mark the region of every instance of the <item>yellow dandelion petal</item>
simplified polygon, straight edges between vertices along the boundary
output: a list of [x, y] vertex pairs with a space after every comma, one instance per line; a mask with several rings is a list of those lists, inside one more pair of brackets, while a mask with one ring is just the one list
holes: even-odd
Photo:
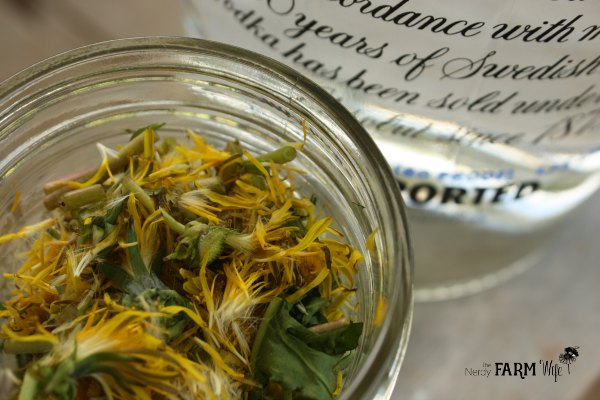
[[117, 312], [122, 312], [126, 310], [128, 310], [128, 308], [121, 305], [117, 302], [112, 300], [112, 299], [109, 294], [110, 293], [105, 292], [103, 298], [104, 301], [107, 307]]
[[260, 209], [264, 207], [263, 204], [264, 198], [247, 198], [237, 195], [232, 196], [222, 195], [212, 191], [206, 189], [205, 196], [211, 201], [218, 204], [223, 207], [239, 208], [248, 209]]
[[6, 337], [12, 340], [25, 343], [40, 342], [46, 342], [52, 345], [57, 345], [59, 342], [58, 338], [53, 335], [38, 324], [37, 325], [38, 330], [41, 333], [35, 334], [31, 334], [26, 336], [22, 336], [10, 329], [6, 323], [2, 327], [2, 331]]
[[198, 338], [193, 338], [202, 348], [205, 351], [210, 355], [213, 361], [218, 367], [222, 369], [234, 379], [244, 379], [244, 374], [236, 371], [226, 364], [218, 352], [211, 346], [209, 344]]
[[380, 232], [379, 228], [375, 228], [367, 238], [366, 243], [366, 247], [370, 252], [374, 252], [376, 249], [375, 243], [376, 237], [376, 235]]
[[342, 237], [344, 236], [342, 232], [338, 230], [331, 227], [328, 227], [327, 232], [332, 234], [338, 237]]
[[262, 164], [261, 162], [256, 159], [253, 155], [246, 151], [243, 151], [244, 156], [256, 167], [265, 178], [270, 178], [270, 174]]
[[297, 218], [292, 213], [290, 210], [292, 206], [292, 203], [290, 199], [287, 199], [283, 205], [272, 213], [267, 225], [267, 229], [273, 229], [282, 225], [292, 220]]
[[296, 198], [292, 198], [291, 201], [293, 206], [298, 210], [302, 210], [306, 212], [306, 213], [310, 215], [313, 211], [315, 207], [315, 203], [314, 205], [310, 200], [311, 199], [301, 198], [302, 199]]
[[146, 159], [153, 159], [155, 152], [155, 134], [153, 129], [149, 127], [145, 129], [143, 133], [144, 139], [143, 154]]
[[137, 201], [134, 195], [130, 193], [127, 200], [127, 209], [132, 218], [135, 232], [137, 237], [139, 238], [142, 225], [140, 213], [138, 212]]
[[315, 242], [315, 240], [327, 230], [333, 219], [329, 217], [320, 220], [311, 226], [304, 237], [296, 245], [278, 252], [275, 254], [268, 257], [257, 259], [260, 262], [277, 260], [282, 258], [289, 257], [290, 255], [299, 253], [306, 249]]
[[216, 224], [222, 223], [221, 219], [216, 216], [214, 212], [218, 212], [222, 211], [221, 208], [215, 207], [210, 205], [204, 200], [205, 196], [204, 190], [196, 190], [187, 192], [180, 196], [177, 203], [180, 207], [200, 217], [203, 217]]
[[387, 314], [388, 304], [387, 300], [383, 298], [379, 298], [377, 304], [374, 318], [373, 323], [376, 326], [380, 326], [382, 325], [386, 315]]
[[242, 181], [238, 179], [238, 180], [235, 181], [235, 185], [245, 193], [255, 195], [265, 196], [265, 191], [255, 186]]
[[334, 390], [332, 393], [332, 397], [338, 397], [341, 392], [343, 384], [343, 375], [341, 371], [338, 371], [337, 374], [336, 381], [336, 385]]
[[302, 287], [294, 293], [286, 297], [286, 301], [290, 303], [294, 303], [295, 302], [305, 295], [311, 290], [315, 288], [320, 284], [326, 279], [330, 272], [327, 268], [323, 268], [311, 282], [306, 285]]
[[303, 132], [303, 141], [299, 144], [298, 148], [301, 150], [303, 149], [307, 141], [308, 131], [307, 124], [305, 119], [303, 119], [301, 124]]
[[14, 214], [17, 210], [19, 206], [21, 197], [21, 192], [17, 190], [15, 193], [13, 201], [11, 208], [11, 213], [13, 213]]
[[0, 236], [0, 244], [30, 235], [49, 228], [53, 226], [55, 223], [54, 219], [47, 219], [42, 222], [24, 227], [15, 233], [11, 233]]
[[202, 328], [207, 328], [208, 326], [207, 324], [198, 313], [186, 307], [178, 306], [169, 306], [160, 308], [160, 311], [167, 314], [174, 315], [182, 312], [191, 319], [194, 323]]
[[112, 232], [90, 250], [85, 253], [81, 258], [74, 269], [73, 272], [74, 277], [80, 277], [83, 272], [88, 265], [93, 261], [98, 254], [112, 246], [117, 243], [118, 238], [120, 229], [115, 228]]
[[264, 225], [260, 219], [258, 219], [256, 223], [254, 232], [255, 236], [261, 247], [264, 250], [268, 248], [268, 245], [266, 241], [266, 230]]
[[95, 318], [91, 314], [83, 329], [76, 333], [76, 338], [78, 345], [78, 352], [77, 356], [82, 359], [88, 356], [99, 352], [110, 351], [124, 353], [138, 349], [145, 349], [154, 350], [160, 348], [163, 344], [162, 340], [147, 333], [144, 328], [146, 319], [165, 315], [161, 313], [132, 310], [126, 310], [110, 318], [109, 319], [107, 311], [101, 316], [100, 320], [94, 323]]
[[132, 388], [132, 389], [134, 393], [133, 399], [146, 400], [152, 400], [152, 396], [151, 395], [146, 388], [136, 387]]
[[168, 165], [157, 170], [148, 175], [148, 180], [155, 180], [168, 177], [174, 175], [188, 174], [189, 168], [189, 164], [178, 163], [180, 164], [176, 164]]
[[197, 150], [204, 152], [208, 151], [207, 150], [207, 146], [204, 138], [198, 135], [192, 130], [188, 128], [187, 130], [186, 128], [186, 134], [193, 142]]
[[354, 295], [354, 291], [343, 287], [338, 287], [332, 291], [332, 299], [330, 304], [327, 308], [325, 314], [328, 321], [331, 321], [339, 319], [344, 316], [341, 310], [342, 305], [348, 302], [350, 298]]
[[297, 245], [293, 247], [294, 251], [304, 250], [329, 228], [329, 226], [332, 222], [332, 217], [328, 217], [318, 221], [310, 227], [305, 235]]
[[109, 158], [114, 159], [116, 154], [115, 152], [111, 150], [100, 144], [97, 144], [98, 148], [102, 156], [102, 160], [100, 165], [96, 171], [88, 180], [83, 182], [73, 181], [64, 181], [59, 183], [72, 189], [84, 188], [100, 182], [107, 174], [114, 182], [114, 178], [110, 166]]
[[201, 373], [202, 369], [202, 366], [194, 362], [183, 356], [176, 353], [172, 353], [168, 356], [173, 359], [176, 364], [180, 366], [187, 376], [188, 376], [199, 382], [203, 383], [207, 380], [205, 375]]
[[211, 316], [214, 315], [214, 311], [215, 307], [214, 304], [213, 293], [211, 289], [208, 284], [207, 275], [207, 265], [209, 253], [205, 253], [203, 257], [201, 263], [199, 275], [202, 293], [206, 306], [209, 317], [209, 327], [211, 327], [213, 319]]

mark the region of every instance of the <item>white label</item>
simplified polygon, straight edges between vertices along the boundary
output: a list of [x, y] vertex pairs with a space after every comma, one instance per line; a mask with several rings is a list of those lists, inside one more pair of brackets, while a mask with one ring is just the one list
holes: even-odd
[[330, 82], [343, 97], [349, 96], [357, 100], [400, 112], [453, 121], [489, 135], [489, 141], [517, 146], [551, 146], [574, 138], [581, 150], [599, 143], [593, 137], [600, 124], [600, 50], [600, 21], [597, 17], [600, 5], [592, 1], [542, 0], [503, 2], [492, 0], [464, 1], [412, 0], [390, 1], [348, 0], [219, 0], [205, 3], [199, 12], [208, 14], [199, 24], [211, 38], [244, 46], [281, 60], [321, 82]]

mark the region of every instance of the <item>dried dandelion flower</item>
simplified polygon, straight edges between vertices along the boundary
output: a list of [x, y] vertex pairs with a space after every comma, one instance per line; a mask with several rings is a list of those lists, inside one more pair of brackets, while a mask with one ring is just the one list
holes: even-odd
[[0, 346], [4, 352], [20, 354], [21, 369], [14, 374], [20, 389], [19, 399], [73, 399], [94, 396], [112, 399], [144, 399], [333, 398], [341, 391], [343, 366], [361, 336], [362, 324], [350, 321], [343, 308], [355, 291], [353, 280], [363, 256], [344, 241], [330, 217], [314, 217], [314, 202], [300, 195], [294, 186], [294, 176], [303, 172], [289, 165], [300, 146], [287, 146], [261, 155], [251, 155], [236, 141], [220, 151], [189, 130], [186, 143], [169, 138], [160, 141], [155, 131], [163, 125], [153, 125], [134, 131], [131, 140], [117, 151], [98, 145], [103, 158], [99, 167], [44, 185], [47, 208], [58, 208], [50, 219], [0, 237], [0, 243], [36, 236], [19, 271], [4, 276], [15, 283], [13, 297], [1, 304], [0, 315], [4, 320], [0, 334]]

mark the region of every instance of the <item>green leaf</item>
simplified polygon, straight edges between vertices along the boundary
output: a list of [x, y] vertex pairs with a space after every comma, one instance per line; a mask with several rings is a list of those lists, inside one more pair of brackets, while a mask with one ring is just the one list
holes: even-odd
[[[100, 271], [112, 281], [119, 289], [128, 294], [136, 296], [140, 294], [146, 289], [154, 288], [163, 290], [168, 288], [158, 277], [154, 271], [146, 266], [141, 256], [138, 244], [130, 246], [126, 248], [133, 275], [131, 275], [121, 267], [112, 265], [107, 263], [101, 263], [99, 267]], [[127, 237], [128, 243], [137, 243], [137, 236], [133, 224], [128, 227]], [[155, 257], [152, 263], [152, 268], [159, 268], [159, 265], [154, 265], [158, 262]], [[160, 249], [157, 256], [163, 257]]]
[[61, 236], [59, 232], [56, 229], [52, 228], [48, 228], [46, 231], [51, 237], [57, 240], [60, 240]]
[[27, 370], [18, 400], [35, 400], [39, 399], [70, 400], [75, 399], [77, 391], [77, 385], [76, 381], [72, 376], [75, 364], [71, 356], [62, 360], [59, 364], [50, 366], [39, 363], [35, 364]]
[[100, 263], [99, 268], [100, 272], [110, 279], [113, 284], [125, 293], [133, 295], [138, 295], [146, 289], [122, 268], [111, 264], [105, 263]]
[[[292, 316], [305, 326], [309, 326], [327, 322], [326, 318], [320, 312], [321, 308], [327, 305], [330, 302], [321, 296], [311, 296], [307, 295], [299, 302], [296, 305], [292, 311]], [[298, 310], [298, 313], [293, 311]]]
[[150, 269], [154, 274], [159, 275], [162, 269], [164, 263], [164, 259], [166, 254], [166, 250], [164, 246], [161, 246], [156, 254], [151, 261]]
[[[140, 309], [149, 305], [154, 305], [157, 309], [161, 306], [180, 306], [190, 308], [189, 302], [174, 290], [166, 290], [150, 288], [143, 291], [131, 304], [137, 308]], [[159, 317], [156, 321], [163, 327], [167, 341], [171, 341], [179, 336], [190, 321], [185, 313], [181, 312], [168, 317]]]
[[292, 230], [291, 233], [292, 238], [296, 239], [297, 238], [302, 238], [306, 235], [307, 231], [305, 223], [300, 219], [295, 219], [286, 223], [284, 226], [297, 228], [296, 230]]
[[[130, 138], [130, 141], [141, 134], [147, 129], [149, 128], [155, 130], [155, 131], [163, 127], [166, 123], [159, 123], [161, 124], [154, 123], [156, 124], [151, 124], [147, 126], [142, 127], [133, 132]], [[127, 130], [127, 132], [131, 132], [131, 130]]]
[[269, 305], [258, 331], [252, 350], [251, 365], [255, 378], [263, 384], [274, 383], [280, 384], [286, 392], [293, 393], [295, 397], [310, 399], [330, 399], [336, 386], [337, 373], [344, 355], [332, 355], [309, 346], [302, 338], [315, 335], [289, 314], [294, 305], [286, 302], [280, 298], [275, 298]]
[[139, 250], [139, 246], [137, 243], [138, 239], [135, 230], [134, 225], [130, 224], [127, 234], [127, 239], [128, 243], [135, 243], [137, 244], [127, 247], [127, 252], [129, 260], [131, 264], [134, 279], [138, 280], [144, 276], [148, 274], [148, 269], [145, 264], [142, 258]]
[[262, 390], [258, 389], [254, 389], [250, 391], [249, 390], [247, 400], [262, 400], [264, 399], [263, 392]]
[[103, 229], [105, 228], [105, 218], [101, 216], [94, 216], [92, 219], [92, 225]]
[[18, 370], [21, 371], [25, 370], [36, 358], [33, 354], [16, 354], [15, 356]]
[[290, 334], [298, 337], [304, 341], [310, 347], [321, 351], [331, 355], [342, 355], [351, 350], [355, 349], [358, 345], [359, 340], [362, 333], [363, 327], [363, 323], [351, 323], [348, 325], [317, 334], [305, 329], [298, 330], [294, 329], [290, 329]]
[[97, 352], [77, 362], [72, 376], [76, 379], [91, 375], [98, 372], [98, 367], [104, 364], [117, 363], [125, 363], [140, 362], [142, 361], [133, 357], [111, 352]]
[[130, 386], [130, 382], [126, 380], [114, 366], [115, 363], [122, 363], [126, 364], [139, 363], [144, 362], [138, 358], [110, 352], [100, 352], [89, 356], [77, 362], [72, 375], [76, 380], [88, 376], [92, 376], [95, 374], [103, 374], [110, 375], [121, 388], [131, 394], [134, 394]]
[[119, 215], [121, 214], [125, 200], [120, 200], [120, 201], [116, 203], [113, 207], [109, 209], [104, 217], [104, 222], [112, 225], [115, 225]]

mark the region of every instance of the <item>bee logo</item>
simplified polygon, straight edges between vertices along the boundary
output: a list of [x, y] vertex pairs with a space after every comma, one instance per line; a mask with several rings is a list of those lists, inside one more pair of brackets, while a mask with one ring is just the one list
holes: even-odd
[[579, 355], [579, 351], [578, 353], [579, 346], [574, 346], [572, 347], [568, 347], [564, 349], [564, 352], [559, 355], [559, 359], [560, 363], [566, 364], [568, 369], [568, 373], [570, 374], [570, 364], [574, 363]]

